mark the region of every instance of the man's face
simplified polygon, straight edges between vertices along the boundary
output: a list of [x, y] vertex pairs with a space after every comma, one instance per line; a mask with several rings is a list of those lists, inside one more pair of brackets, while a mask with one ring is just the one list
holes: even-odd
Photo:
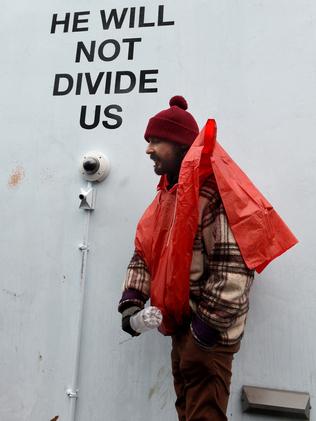
[[178, 172], [180, 168], [182, 159], [184, 155], [182, 151], [181, 147], [173, 142], [167, 141], [159, 138], [153, 137], [149, 137], [149, 141], [148, 145], [146, 149], [146, 154], [150, 155], [150, 159], [154, 160], [154, 170], [157, 175], [169, 174], [174, 174]]

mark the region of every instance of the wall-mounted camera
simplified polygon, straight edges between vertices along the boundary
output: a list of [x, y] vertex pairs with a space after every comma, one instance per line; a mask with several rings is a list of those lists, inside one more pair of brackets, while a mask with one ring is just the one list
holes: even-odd
[[80, 166], [80, 171], [83, 177], [88, 181], [101, 182], [106, 178], [110, 171], [110, 164], [108, 158], [104, 154], [97, 152], [93, 151], [83, 155]]

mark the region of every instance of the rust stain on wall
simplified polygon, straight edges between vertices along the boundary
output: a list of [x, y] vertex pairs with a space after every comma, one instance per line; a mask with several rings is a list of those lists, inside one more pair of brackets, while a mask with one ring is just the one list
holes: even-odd
[[20, 184], [23, 179], [25, 175], [24, 167], [18, 166], [12, 171], [12, 173], [10, 176], [9, 181], [8, 183], [9, 187], [13, 188]]

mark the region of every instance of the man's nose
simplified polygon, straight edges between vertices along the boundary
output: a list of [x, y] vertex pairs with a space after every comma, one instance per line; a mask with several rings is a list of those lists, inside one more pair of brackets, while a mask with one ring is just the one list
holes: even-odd
[[150, 154], [149, 155], [153, 153], [154, 151], [153, 144], [152, 146], [151, 142], [149, 142], [147, 147], [146, 150], [146, 154]]

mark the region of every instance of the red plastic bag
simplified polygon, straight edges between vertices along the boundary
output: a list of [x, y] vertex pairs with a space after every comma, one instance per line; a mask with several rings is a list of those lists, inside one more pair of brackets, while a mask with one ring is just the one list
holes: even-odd
[[198, 136], [183, 160], [177, 186], [173, 186], [168, 192], [166, 188], [167, 182], [166, 177], [162, 175], [158, 188], [159, 192], [153, 202], [147, 209], [138, 224], [135, 241], [135, 246], [138, 253], [145, 261], [151, 275], [151, 304], [158, 307], [163, 313], [163, 322], [159, 329], [164, 335], [170, 335], [188, 318], [190, 313], [189, 302], [189, 278], [193, 249], [193, 245], [198, 223], [198, 204], [200, 183], [211, 174], [210, 157], [210, 144], [204, 144], [204, 129]]
[[297, 240], [269, 203], [216, 141], [216, 120], [209, 120], [196, 139], [182, 162], [178, 184], [168, 191], [166, 187], [166, 177], [162, 177], [158, 186], [159, 193], [147, 209], [138, 224], [135, 241], [136, 250], [144, 260], [151, 275], [151, 304], [156, 306], [163, 312], [163, 322], [159, 330], [164, 334], [169, 335], [175, 332], [176, 328], [189, 316], [189, 280], [194, 238], [197, 231], [199, 190], [205, 180], [213, 171], [231, 228], [247, 266], [261, 272], [266, 265], [296, 243]]
[[[282, 254], [298, 242], [296, 238], [267, 200], [254, 185], [245, 174], [218, 143], [215, 142], [211, 159], [212, 167], [229, 222], [232, 231], [248, 268], [254, 269], [259, 273], [274, 259]], [[207, 121], [207, 125], [213, 124]]]

